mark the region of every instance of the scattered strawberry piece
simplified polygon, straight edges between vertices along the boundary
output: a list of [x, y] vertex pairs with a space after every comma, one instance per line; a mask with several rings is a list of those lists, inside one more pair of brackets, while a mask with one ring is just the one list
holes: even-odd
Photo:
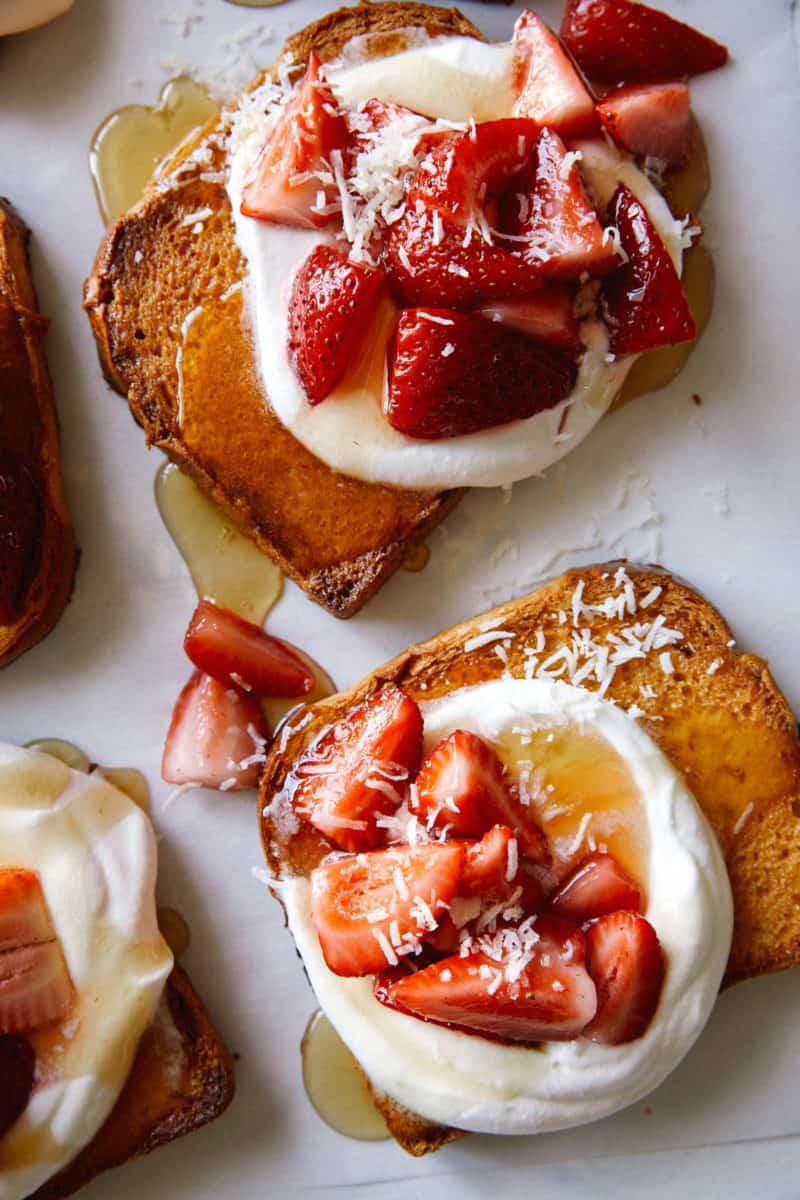
[[634, 912], [618, 911], [604, 916], [588, 927], [586, 935], [586, 962], [597, 989], [597, 1014], [585, 1030], [585, 1035], [593, 1041], [616, 1045], [635, 1040], [644, 1034], [658, 1007], [665, 973], [664, 956], [654, 929], [644, 917]]
[[241, 211], [244, 215], [275, 223], [306, 228], [323, 227], [337, 215], [326, 201], [319, 212], [318, 193], [325, 190], [317, 172], [330, 172], [331, 155], [345, 152], [348, 136], [347, 126], [334, 94], [325, 80], [319, 59], [312, 53], [309, 58], [307, 71], [284, 108], [256, 162], [251, 176], [244, 187]]
[[500, 224], [504, 232], [516, 239], [524, 238], [523, 247], [525, 257], [550, 278], [578, 279], [582, 274], [601, 275], [614, 269], [619, 261], [612, 245], [604, 241], [604, 231], [581, 180], [575, 155], [568, 151], [560, 137], [552, 129], [543, 129], [540, 136], [535, 162], [517, 177], [501, 205]]
[[481, 308], [480, 313], [488, 319], [505, 325], [529, 336], [549, 343], [560, 348], [570, 355], [582, 353], [584, 347], [580, 337], [579, 324], [574, 314], [574, 295], [572, 290], [563, 284], [547, 284], [529, 298], [518, 300], [496, 301]]
[[560, 31], [562, 40], [589, 78], [611, 83], [655, 82], [682, 76], [691, 76], [722, 67], [728, 60], [728, 51], [725, 47], [691, 27], [645, 5], [627, 0], [568, 0]]
[[629, 152], [640, 157], [654, 157], [664, 160], [671, 166], [681, 165], [688, 156], [690, 141], [690, 93], [686, 84], [679, 82], [662, 83], [621, 88], [606, 95], [597, 105], [597, 112], [604, 126], [616, 143]]
[[218, 790], [240, 790], [257, 786], [261, 761], [250, 761], [256, 756], [260, 758], [268, 732], [262, 711], [255, 698], [229, 683], [224, 683], [196, 670], [181, 692], [175, 705], [163, 752], [161, 774], [166, 782], [180, 785], [190, 783]]
[[425, 304], [455, 308], [467, 308], [498, 299], [531, 296], [542, 285], [542, 273], [540, 265], [528, 261], [517, 249], [486, 241], [480, 233], [474, 231], [465, 243], [466, 234], [459, 226], [441, 217], [441, 228], [428, 212], [407, 210], [403, 217], [390, 227], [386, 240], [384, 268], [392, 286], [402, 302], [410, 305]]
[[389, 387], [386, 416], [392, 426], [412, 438], [433, 439], [459, 436], [524, 419], [558, 404], [572, 391], [577, 373], [574, 362], [555, 348], [534, 341], [512, 329], [485, 320], [482, 316], [439, 309], [408, 309], [401, 312], [389, 353]]
[[403, 106], [373, 98], [366, 102], [357, 114], [351, 114], [351, 158], [371, 149], [374, 143], [371, 134], [377, 133], [391, 124], [402, 124], [406, 130], [419, 125], [420, 139], [416, 148], [417, 152], [431, 148], [450, 135], [444, 131], [430, 131], [430, 119]]
[[276, 697], [293, 697], [307, 694], [315, 685], [315, 676], [289, 644], [267, 634], [264, 630], [229, 610], [218, 606], [209, 600], [201, 600], [192, 616], [184, 641], [184, 650], [196, 668], [218, 680], [254, 690], [261, 695]]
[[396, 687], [388, 686], [372, 695], [314, 742], [293, 771], [297, 781], [291, 798], [295, 810], [335, 843], [348, 851], [370, 850], [383, 840], [383, 831], [375, 824], [379, 816], [393, 813], [402, 801], [408, 780], [418, 768], [422, 749], [422, 717], [417, 704]]
[[15, 1035], [0, 1035], [0, 1140], [22, 1114], [27, 1106], [33, 1087], [35, 1067], [35, 1053], [29, 1042], [23, 1037]]
[[518, 92], [513, 111], [515, 116], [531, 118], [539, 127], [550, 126], [565, 137], [588, 136], [595, 132], [597, 124], [593, 98], [568, 54], [556, 36], [535, 13], [526, 9], [516, 22], [513, 39], [515, 50], [515, 70]]
[[641, 888], [622, 868], [615, 858], [610, 854], [598, 852], [587, 856], [570, 875], [552, 900], [553, 911], [580, 924], [591, 919], [622, 909], [638, 912], [643, 912], [644, 900]]
[[696, 336], [696, 328], [674, 264], [644, 206], [625, 185], [619, 185], [610, 204], [611, 221], [619, 228], [621, 244], [628, 258], [604, 283], [601, 300], [604, 318], [609, 329], [611, 351], [619, 355], [640, 352], [664, 345], [693, 340]]
[[41, 550], [42, 509], [38, 490], [29, 469], [12, 451], [0, 451], [0, 624], [12, 624], [21, 614], [27, 588], [38, 567]]
[[38, 877], [31, 871], [15, 869], [0, 870], [0, 1034], [26, 1033], [64, 1017], [72, 1004], [74, 989], [46, 904]]
[[570, 922], [543, 916], [472, 939], [467, 952], [437, 962], [413, 974], [400, 977], [385, 971], [375, 979], [375, 995], [382, 1003], [427, 1020], [506, 1041], [532, 1043], [544, 1040], [569, 1040], [579, 1036], [596, 1012], [596, 989], [584, 964], [585, 941], [582, 932]]
[[461, 875], [464, 857], [464, 845], [453, 843], [379, 850], [334, 860], [317, 867], [311, 874], [311, 914], [327, 965], [334, 973], [344, 976], [361, 976], [374, 973], [419, 950], [421, 943], [433, 930], [455, 894]]
[[369, 331], [370, 321], [385, 285], [385, 278], [380, 270], [350, 262], [345, 255], [325, 244], [314, 249], [299, 269], [293, 283], [288, 315], [289, 347], [296, 372], [311, 404], [316, 404], [327, 397], [343, 376], [361, 341]]
[[509, 891], [517, 877], [519, 870], [517, 840], [511, 828], [499, 824], [492, 827], [480, 840], [467, 843], [463, 871], [457, 894], [463, 897], [485, 896], [495, 892]]
[[471, 131], [452, 135], [441, 142], [423, 159], [407, 190], [407, 205], [417, 212], [421, 207], [431, 213], [435, 212], [463, 231], [470, 225], [492, 224], [498, 199], [511, 178], [528, 164], [539, 135], [535, 122], [525, 119], [508, 118], [475, 125]]

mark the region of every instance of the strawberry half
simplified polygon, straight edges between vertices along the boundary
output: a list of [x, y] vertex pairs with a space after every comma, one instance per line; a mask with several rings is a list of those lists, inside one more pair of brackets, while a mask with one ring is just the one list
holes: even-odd
[[620, 911], [603, 916], [591, 925], [586, 934], [586, 962], [597, 989], [597, 1014], [585, 1030], [585, 1035], [593, 1041], [615, 1045], [635, 1040], [645, 1033], [659, 1005], [665, 972], [664, 956], [655, 931], [646, 919], [637, 913]]
[[396, 687], [387, 686], [371, 696], [318, 738], [295, 767], [292, 798], [294, 809], [333, 842], [347, 850], [360, 851], [371, 849], [383, 840], [383, 832], [375, 822], [382, 816], [393, 813], [402, 801], [408, 780], [418, 768], [422, 747], [422, 717], [417, 704]]
[[540, 127], [549, 126], [565, 137], [590, 136], [595, 132], [597, 123], [592, 96], [571, 59], [556, 36], [535, 13], [527, 9], [516, 22], [513, 38], [515, 79], [518, 91], [513, 111], [514, 115], [531, 119]]
[[289, 305], [288, 322], [290, 352], [296, 372], [310, 402], [316, 404], [327, 397], [343, 376], [361, 341], [369, 331], [370, 321], [385, 285], [385, 278], [380, 270], [350, 262], [345, 255], [326, 245], [320, 245], [312, 251], [295, 276]]
[[559, 404], [573, 389], [577, 372], [574, 362], [555, 348], [534, 341], [506, 326], [488, 321], [481, 316], [440, 309], [408, 309], [401, 312], [389, 353], [389, 384], [386, 412], [390, 425], [408, 436], [427, 440], [465, 435], [526, 418]]
[[11, 624], [20, 617], [27, 588], [38, 567], [41, 550], [42, 509], [39, 493], [28, 467], [11, 451], [0, 451], [0, 624]]
[[348, 136], [347, 126], [334, 94], [325, 80], [319, 59], [312, 53], [309, 58], [307, 71], [286, 104], [258, 158], [243, 191], [241, 211], [244, 215], [275, 223], [306, 228], [323, 227], [336, 217], [338, 210], [335, 204], [330, 204], [322, 179], [331, 175], [331, 154], [345, 152]]
[[584, 936], [573, 923], [551, 917], [531, 918], [515, 927], [502, 927], [493, 934], [480, 935], [462, 946], [461, 954], [441, 960], [413, 974], [401, 977], [385, 972], [375, 980], [375, 994], [380, 1002], [424, 1019], [504, 1041], [533, 1043], [544, 1040], [569, 1040], [578, 1036], [595, 1014], [597, 1004], [595, 986], [584, 964]]
[[216, 679], [229, 684], [246, 685], [261, 695], [275, 697], [292, 697], [305, 695], [314, 687], [315, 677], [301, 658], [288, 644], [267, 634], [263, 629], [209, 600], [201, 600], [192, 616], [184, 641], [184, 650], [195, 667]]
[[517, 840], [512, 829], [505, 825], [497, 824], [484, 834], [480, 840], [467, 843], [463, 871], [458, 893], [462, 897], [486, 896], [494, 892], [509, 891], [517, 877], [519, 869]]
[[604, 319], [609, 329], [611, 351], [619, 355], [642, 352], [657, 347], [692, 340], [696, 337], [696, 328], [674, 264], [644, 206], [625, 185], [619, 185], [609, 207], [611, 221], [618, 227], [622, 247], [629, 259], [604, 282], [601, 303]]
[[423, 159], [407, 190], [407, 207], [416, 211], [436, 212], [463, 231], [469, 225], [485, 221], [491, 226], [497, 201], [510, 179], [528, 164], [539, 135], [538, 126], [531, 120], [508, 118], [479, 124], [469, 132], [452, 135], [441, 142]]
[[560, 137], [550, 128], [541, 131], [534, 163], [515, 179], [501, 206], [500, 221], [502, 231], [513, 238], [525, 257], [545, 275], [552, 278], [577, 279], [585, 273], [601, 275], [613, 270], [619, 261], [611, 244], [604, 242], [604, 231], [581, 180], [575, 154], [570, 155]]
[[641, 888], [622, 868], [614, 857], [606, 853], [597, 852], [586, 856], [558, 891], [551, 902], [553, 911], [580, 924], [592, 919], [621, 909], [641, 912], [644, 907], [644, 898]]
[[728, 51], [725, 47], [691, 27], [645, 5], [627, 0], [567, 0], [560, 32], [563, 41], [588, 78], [611, 83], [656, 82], [676, 77], [696, 75], [721, 67], [728, 61]]
[[0, 871], [0, 1034], [26, 1033], [63, 1018], [69, 1010], [74, 997], [74, 988], [46, 904], [39, 880], [35, 873], [25, 870], [7, 869]]
[[33, 1048], [25, 1038], [15, 1035], [0, 1035], [0, 1140], [22, 1114], [27, 1106], [33, 1087], [35, 1068], [35, 1054]]
[[551, 344], [571, 355], [580, 354], [583, 349], [578, 322], [574, 314], [574, 293], [567, 285], [552, 283], [545, 286], [528, 298], [520, 300], [496, 301], [480, 308], [481, 315], [490, 320], [503, 324], [528, 336]]
[[669, 82], [657, 84], [624, 87], [608, 94], [597, 105], [597, 112], [605, 128], [617, 144], [636, 156], [660, 158], [673, 167], [683, 164], [688, 156], [690, 141], [690, 93], [686, 84], [679, 82]]
[[265, 718], [255, 698], [229, 683], [224, 683], [196, 670], [176, 701], [162, 756], [161, 775], [166, 782], [181, 785], [191, 783], [218, 790], [239, 790], [257, 786], [263, 754], [263, 747], [268, 735]]
[[423, 940], [434, 930], [456, 892], [462, 870], [464, 849], [460, 843], [448, 845], [436, 844], [375, 851], [338, 859], [316, 868], [311, 875], [311, 914], [327, 965], [334, 973], [344, 976], [363, 976], [397, 964], [405, 956], [418, 953]]

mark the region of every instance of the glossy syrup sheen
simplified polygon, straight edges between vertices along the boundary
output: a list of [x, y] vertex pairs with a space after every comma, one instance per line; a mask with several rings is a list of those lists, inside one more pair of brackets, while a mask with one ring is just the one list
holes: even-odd
[[318, 1115], [332, 1128], [345, 1136], [359, 1140], [374, 1141], [387, 1139], [390, 1135], [352, 1056], [324, 1014], [318, 1010], [312, 1016], [306, 1028], [301, 1045], [303, 1079], [307, 1094]]

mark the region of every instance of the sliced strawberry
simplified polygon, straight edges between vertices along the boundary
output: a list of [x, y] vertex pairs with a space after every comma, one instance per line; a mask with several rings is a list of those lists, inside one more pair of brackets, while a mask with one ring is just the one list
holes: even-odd
[[279, 117], [244, 187], [241, 211], [244, 215], [271, 222], [306, 228], [323, 227], [336, 216], [336, 207], [329, 203], [331, 192], [325, 194], [321, 206], [319, 192], [326, 192], [322, 180], [331, 174], [331, 155], [346, 150], [348, 134], [346, 123], [333, 92], [325, 80], [319, 59], [312, 52], [305, 76], [298, 84]]
[[255, 698], [229, 683], [224, 683], [196, 670], [181, 692], [175, 705], [163, 752], [161, 774], [166, 782], [180, 785], [190, 783], [218, 790], [239, 790], [257, 786], [264, 745], [268, 732], [262, 711]]
[[218, 680], [247, 687], [262, 695], [274, 697], [293, 697], [307, 694], [314, 687], [315, 677], [305, 663], [289, 644], [267, 634], [263, 629], [209, 600], [201, 600], [192, 616], [184, 641], [184, 650], [194, 665], [200, 670]]
[[637, 913], [620, 911], [603, 916], [589, 927], [586, 934], [586, 962], [597, 989], [597, 1014], [585, 1030], [585, 1035], [593, 1041], [616, 1045], [637, 1039], [645, 1033], [658, 1007], [665, 973], [664, 955], [654, 929], [646, 919]]
[[518, 91], [513, 111], [515, 116], [531, 118], [539, 127], [550, 126], [566, 137], [591, 136], [597, 125], [593, 98], [572, 61], [557, 37], [534, 12], [526, 9], [518, 19], [514, 30], [515, 72]]
[[33, 1048], [25, 1038], [15, 1035], [1, 1035], [0, 1040], [0, 1140], [22, 1114], [27, 1106], [33, 1087], [35, 1068], [35, 1054]]
[[574, 362], [557, 349], [532, 340], [514, 330], [475, 315], [440, 309], [407, 309], [401, 313], [389, 353], [389, 386], [386, 413], [390, 425], [409, 436], [422, 439], [435, 439], [465, 435], [526, 418], [557, 405], [572, 391], [577, 373]]
[[55, 940], [33, 945], [28, 945], [4, 952], [0, 957], [0, 1033], [23, 1033], [32, 1031], [64, 1017], [72, 1004], [74, 991], [59, 943]]
[[660, 158], [673, 167], [682, 164], [688, 156], [690, 140], [690, 95], [688, 86], [680, 81], [620, 88], [606, 95], [597, 105], [597, 112], [604, 126], [617, 144], [635, 156]]
[[349, 114], [351, 142], [351, 157], [372, 149], [375, 143], [374, 135], [393, 124], [402, 127], [405, 132], [412, 132], [415, 128], [419, 128], [420, 139], [416, 147], [417, 152], [431, 148], [450, 134], [443, 131], [431, 131], [430, 119], [403, 106], [373, 98], [356, 111]]
[[583, 185], [574, 153], [570, 158], [562, 139], [552, 130], [544, 128], [539, 139], [535, 164], [519, 175], [509, 190], [501, 206], [500, 223], [504, 232], [513, 237], [527, 259], [536, 264], [546, 277], [577, 279], [585, 273], [601, 275], [613, 270], [619, 261], [611, 244], [604, 242], [604, 231]]
[[418, 768], [422, 747], [422, 717], [417, 704], [396, 687], [387, 686], [371, 696], [315, 741], [294, 769], [295, 784], [292, 799], [295, 810], [335, 843], [347, 850], [360, 851], [371, 849], [383, 840], [382, 830], [375, 823], [382, 815], [391, 814], [401, 804], [408, 780]]
[[625, 185], [619, 185], [610, 204], [611, 221], [618, 227], [622, 247], [629, 259], [604, 282], [601, 300], [604, 318], [609, 329], [612, 352], [620, 355], [640, 352], [664, 345], [693, 340], [696, 336], [696, 328], [674, 264], [644, 206]]
[[337, 859], [317, 867], [311, 874], [311, 914], [327, 965], [336, 975], [360, 976], [374, 973], [420, 950], [422, 941], [432, 932], [455, 894], [461, 875], [464, 857], [464, 845], [453, 843], [380, 850]]
[[584, 347], [580, 337], [579, 324], [574, 314], [574, 292], [566, 285], [553, 283], [545, 286], [528, 298], [520, 300], [496, 301], [481, 308], [480, 313], [488, 319], [505, 325], [529, 336], [549, 343], [572, 355], [581, 353]]
[[645, 5], [627, 0], [568, 0], [560, 30], [561, 38], [589, 78], [611, 83], [655, 82], [682, 76], [691, 76], [721, 67], [727, 62], [728, 52], [725, 47], [691, 27]]
[[46, 904], [38, 876], [30, 870], [9, 868], [0, 870], [0, 953], [23, 946], [41, 944], [55, 939], [56, 935]]
[[459, 955], [443, 959], [411, 975], [397, 977], [383, 972], [375, 981], [375, 996], [383, 1003], [423, 1019], [506, 1041], [532, 1043], [544, 1040], [571, 1040], [579, 1035], [596, 1012], [596, 989], [584, 964], [584, 936], [571, 922], [545, 917], [528, 919], [516, 927], [504, 926], [492, 934], [481, 935], [464, 944]]
[[21, 614], [27, 588], [37, 570], [41, 552], [42, 507], [38, 490], [28, 467], [11, 451], [0, 451], [0, 624], [9, 624], [17, 620]]
[[320, 245], [312, 251], [295, 276], [289, 306], [288, 322], [290, 351], [296, 372], [310, 402], [315, 404], [324, 399], [342, 378], [360, 343], [369, 331], [370, 321], [385, 285], [385, 278], [380, 270], [350, 262], [345, 255], [326, 245]]
[[436, 212], [463, 231], [470, 225], [479, 225], [484, 221], [491, 225], [497, 201], [511, 178], [528, 164], [540, 133], [536, 124], [530, 120], [510, 118], [478, 124], [469, 132], [455, 134], [440, 142], [422, 161], [407, 190], [407, 205], [416, 211]]
[[551, 903], [554, 912], [580, 923], [622, 909], [638, 912], [643, 911], [644, 899], [641, 888], [622, 868], [614, 857], [606, 853], [597, 852], [586, 856], [556, 894]]
[[499, 240], [488, 241], [478, 232], [465, 233], [458, 225], [425, 211], [407, 210], [403, 217], [391, 226], [386, 239], [384, 269], [396, 293], [404, 304], [426, 304], [456, 308], [470, 308], [493, 300], [531, 296], [542, 285], [541, 266], [527, 260], [518, 249], [499, 244]]
[[497, 891], [509, 891], [519, 873], [518, 848], [517, 838], [510, 827], [498, 824], [492, 827], [480, 840], [467, 843], [463, 872], [458, 892], [461, 897], [485, 896]]

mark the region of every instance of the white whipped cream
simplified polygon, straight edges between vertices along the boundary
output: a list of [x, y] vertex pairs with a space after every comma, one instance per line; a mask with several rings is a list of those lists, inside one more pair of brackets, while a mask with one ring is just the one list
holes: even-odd
[[321, 1006], [374, 1085], [413, 1111], [433, 1121], [465, 1130], [501, 1134], [530, 1134], [567, 1128], [604, 1117], [646, 1096], [678, 1065], [702, 1030], [714, 1004], [729, 953], [733, 919], [730, 886], [719, 847], [691, 793], [654, 742], [624, 711], [588, 692], [557, 681], [501, 680], [462, 690], [423, 706], [426, 751], [456, 728], [467, 728], [491, 740], [528, 722], [533, 728], [562, 718], [606, 739], [627, 765], [643, 806], [649, 832], [649, 851], [645, 874], [648, 898], [646, 916], [655, 929], [665, 953], [667, 969], [660, 1005], [646, 1033], [639, 1040], [616, 1047], [582, 1041], [544, 1043], [542, 1049], [505, 1045], [422, 1021], [381, 1005], [373, 995], [372, 978], [340, 978], [327, 969], [310, 916], [310, 888], [307, 880], [295, 879], [280, 887], [290, 927]]
[[37, 1083], [26, 1111], [0, 1141], [0, 1200], [22, 1200], [68, 1163], [93, 1139], [115, 1104], [129, 1074], [141, 1035], [150, 1023], [172, 965], [172, 955], [157, 928], [155, 904], [157, 857], [155, 837], [149, 819], [130, 799], [97, 774], [88, 775], [74, 771], [50, 756], [0, 743], [0, 867], [22, 867], [37, 872], [76, 992], [75, 1004], [56, 1032], [50, 1027], [29, 1037], [38, 1055]]
[[[266, 395], [279, 419], [310, 451], [334, 469], [365, 480], [412, 488], [505, 485], [545, 470], [585, 438], [608, 409], [637, 356], [608, 360], [608, 334], [600, 319], [583, 321], [580, 332], [587, 346], [572, 394], [557, 406], [525, 420], [465, 436], [429, 441], [411, 438], [394, 429], [384, 415], [374, 389], [344, 381], [321, 404], [311, 406], [291, 364], [288, 345], [288, 304], [293, 276], [315, 246], [330, 239], [330, 232], [283, 227], [241, 215], [242, 189], [275, 118], [257, 113], [249, 97], [234, 128], [228, 191], [234, 216], [236, 240], [248, 265], [247, 298], [258, 367]], [[510, 43], [493, 45], [462, 37], [422, 41], [417, 35], [410, 49], [381, 59], [359, 61], [356, 45], [341, 64], [327, 67], [329, 78], [342, 101], [350, 105], [375, 97], [450, 120], [493, 119], [509, 114], [513, 101], [509, 89]], [[599, 199], [608, 199], [620, 181], [624, 181], [645, 205], [680, 272], [682, 263], [682, 225], [673, 218], [666, 202], [636, 165], [600, 139], [582, 147], [584, 179]], [[374, 353], [383, 361], [391, 326], [374, 332]], [[568, 407], [564, 436], [559, 432]]]

